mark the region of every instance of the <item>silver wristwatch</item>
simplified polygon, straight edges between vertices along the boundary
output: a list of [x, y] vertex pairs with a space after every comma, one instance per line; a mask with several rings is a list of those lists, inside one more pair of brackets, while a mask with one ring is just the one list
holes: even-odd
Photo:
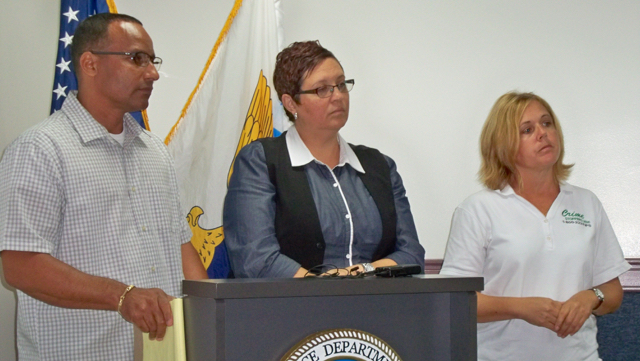
[[594, 288], [592, 289], [599, 300], [599, 304], [594, 308], [594, 310], [598, 308], [604, 302], [605, 298], [603, 293], [600, 289], [596, 288]]
[[364, 267], [364, 272], [371, 272], [375, 270], [375, 267], [370, 263], [362, 263], [363, 269]]

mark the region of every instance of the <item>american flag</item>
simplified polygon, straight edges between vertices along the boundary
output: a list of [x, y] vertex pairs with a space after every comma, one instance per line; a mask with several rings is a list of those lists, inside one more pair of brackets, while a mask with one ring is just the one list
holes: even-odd
[[[60, 27], [58, 50], [56, 60], [55, 74], [51, 107], [51, 113], [60, 109], [68, 93], [73, 90], [77, 90], [77, 80], [72, 68], [71, 59], [71, 46], [76, 28], [81, 21], [89, 16], [99, 13], [110, 12], [117, 12], [114, 1], [112, 0], [61, 0]], [[148, 129], [147, 123], [144, 118], [141, 112], [130, 113], [144, 129]]]

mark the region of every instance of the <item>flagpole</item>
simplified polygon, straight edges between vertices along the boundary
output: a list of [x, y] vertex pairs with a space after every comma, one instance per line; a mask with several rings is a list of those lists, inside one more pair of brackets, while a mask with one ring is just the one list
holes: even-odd
[[165, 144], [168, 145], [172, 139], [183, 118], [184, 118], [189, 109], [193, 98], [200, 88], [210, 66], [217, 53], [220, 46], [224, 40], [244, 0], [235, 0], [234, 5], [212, 50], [198, 81], [196, 86], [190, 95], [185, 105], [182, 110], [178, 120], [173, 126], [165, 139]]

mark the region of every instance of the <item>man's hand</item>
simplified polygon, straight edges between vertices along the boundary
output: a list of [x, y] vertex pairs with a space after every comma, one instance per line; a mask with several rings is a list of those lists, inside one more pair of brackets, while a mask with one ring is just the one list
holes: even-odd
[[149, 339], [161, 341], [164, 337], [167, 327], [173, 325], [173, 320], [171, 308], [169, 303], [173, 297], [169, 296], [160, 289], [146, 289], [134, 288], [128, 292], [122, 303], [120, 310], [123, 318], [137, 326], [142, 331], [149, 334]]

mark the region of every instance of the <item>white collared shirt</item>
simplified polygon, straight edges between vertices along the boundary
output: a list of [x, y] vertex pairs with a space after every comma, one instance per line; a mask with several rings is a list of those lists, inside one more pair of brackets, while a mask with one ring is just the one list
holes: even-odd
[[[483, 276], [485, 283], [484, 294], [507, 297], [545, 297], [563, 302], [578, 292], [594, 287], [617, 277], [629, 269], [608, 218], [597, 197], [588, 190], [562, 183], [558, 195], [546, 215], [507, 186], [501, 190], [484, 190], [472, 195], [459, 205], [455, 210], [441, 274], [461, 276]], [[532, 325], [521, 319], [516, 319], [478, 324], [478, 360], [598, 360], [595, 317], [591, 315], [575, 335], [561, 339], [552, 330]]]

